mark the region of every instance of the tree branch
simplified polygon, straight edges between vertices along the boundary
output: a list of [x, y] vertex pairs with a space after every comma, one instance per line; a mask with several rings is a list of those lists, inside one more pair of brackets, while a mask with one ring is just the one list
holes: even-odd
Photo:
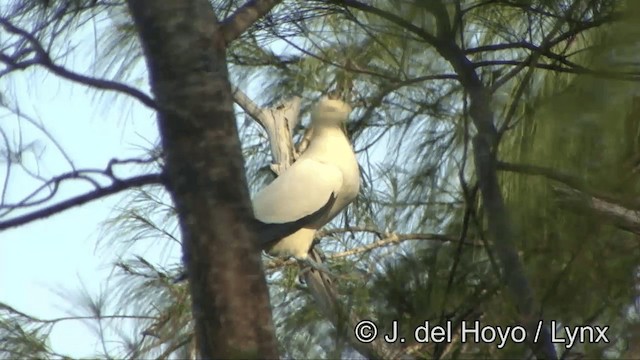
[[[375, 249], [399, 244], [403, 242], [415, 240], [420, 241], [436, 241], [445, 243], [458, 241], [458, 239], [444, 235], [439, 234], [421, 233], [413, 233], [403, 234], [391, 233], [379, 240], [365, 245], [340, 252], [326, 254], [326, 259], [336, 259], [366, 253]], [[276, 259], [265, 264], [265, 269], [269, 270], [297, 264], [295, 259], [282, 260]], [[324, 231], [319, 231], [317, 237], [320, 238], [328, 234], [349, 232], [353, 231], [358, 232], [370, 232], [379, 233], [372, 229], [347, 228], [349, 229], [344, 229]], [[483, 246], [469, 242], [463, 242], [462, 244], [468, 246]]]
[[526, 60], [518, 64], [506, 74], [497, 80], [491, 87], [491, 92], [494, 92], [516, 75], [527, 66], [536, 66], [540, 57], [544, 54], [548, 54], [551, 48], [557, 44], [572, 37], [589, 28], [589, 27], [576, 26], [573, 31], [569, 31], [562, 34], [555, 39], [553, 39], [565, 23], [571, 21], [571, 16], [581, 2], [575, 0], [567, 10], [555, 23], [552, 29], [543, 39], [540, 46], [536, 47], [534, 51], [528, 56]]
[[355, 0], [329, 0], [328, 2], [360, 10], [380, 17], [402, 28], [409, 30], [423, 39], [432, 45], [437, 47], [441, 43], [438, 39], [430, 33], [399, 16], [371, 5]]
[[301, 98], [296, 96], [272, 108], [260, 108], [243, 92], [238, 88], [234, 88], [233, 93], [234, 101], [250, 116], [267, 132], [270, 142], [273, 161], [271, 168], [274, 173], [279, 174], [288, 168], [288, 166], [298, 157], [292, 144], [292, 132], [300, 122], [299, 114], [301, 102]]
[[5, 28], [8, 32], [22, 37], [30, 43], [35, 54], [35, 58], [25, 61], [18, 61], [17, 59], [27, 54], [22, 53], [12, 57], [0, 52], [0, 61], [8, 65], [10, 69], [24, 69], [33, 65], [39, 65], [43, 66], [55, 74], [70, 81], [103, 90], [110, 90], [131, 96], [150, 108], [157, 110], [157, 105], [153, 99], [139, 90], [124, 84], [113, 81], [100, 79], [79, 74], [71, 71], [54, 63], [48, 53], [34, 36], [27, 31], [14, 25], [6, 18], [0, 16], [0, 25]]
[[115, 194], [121, 191], [140, 186], [156, 184], [163, 184], [163, 179], [162, 175], [156, 174], [144, 175], [124, 180], [120, 180], [109, 186], [98, 189], [82, 195], [76, 196], [54, 205], [8, 220], [0, 222], [0, 231], [19, 226], [54, 215], [70, 208], [82, 205], [91, 201]]
[[620, 197], [599, 191], [588, 186], [579, 178], [556, 170], [544, 167], [532, 165], [498, 162], [498, 169], [511, 172], [536, 176], [541, 176], [547, 179], [559, 182], [566, 187], [554, 187], [553, 190], [557, 197], [560, 204], [568, 208], [582, 212], [589, 212], [597, 214], [621, 229], [640, 235], [640, 201], [633, 199], [628, 199], [628, 197]]
[[[326, 258], [334, 259], [351, 256], [368, 252], [374, 249], [398, 244], [405, 241], [412, 240], [426, 241], [453, 242], [458, 240], [455, 238], [439, 234], [423, 234], [419, 233], [413, 234], [401, 234], [391, 233], [385, 238], [366, 245], [341, 252], [329, 254]], [[463, 242], [464, 245], [473, 246], [481, 246], [468, 242]]]
[[223, 20], [221, 24], [222, 26], [221, 30], [226, 44], [230, 43], [241, 35], [257, 21], [265, 15], [276, 5], [281, 1], [279, 0], [250, 0], [238, 9], [230, 16]]
[[640, 236], [640, 211], [627, 208], [623, 206], [585, 193], [573, 188], [558, 187], [554, 187], [554, 191], [558, 199], [559, 203], [563, 206], [579, 212], [585, 213], [585, 212], [599, 215], [599, 218], [609, 222], [621, 229], [635, 234]]
[[262, 118], [262, 109], [239, 88], [232, 85], [232, 91], [234, 102], [240, 106], [246, 113], [257, 121], [259, 125], [263, 127], [266, 131], [266, 127]]
[[[56, 195], [62, 182], [66, 180], [83, 180], [89, 182], [96, 189], [100, 189], [101, 187], [98, 181], [90, 175], [96, 175], [104, 177], [113, 182], [117, 182], [122, 181], [114, 173], [114, 166], [125, 164], [147, 164], [156, 160], [156, 157], [146, 159], [134, 158], [121, 160], [115, 158], [111, 159], [105, 169], [90, 169], [74, 170], [54, 177], [48, 180], [17, 203], [13, 204], [5, 204], [0, 201], [0, 209], [8, 209], [0, 214], [0, 218], [5, 216], [14, 210], [41, 205], [50, 200]], [[46, 196], [36, 200], [31, 200], [47, 188], [51, 189]]]
[[610, 71], [590, 69], [565, 60], [561, 62], [566, 66], [555, 65], [555, 64], [535, 63], [528, 59], [526, 60], [493, 60], [474, 62], [474, 68], [493, 66], [515, 66], [514, 70], [516, 70], [513, 76], [504, 76], [500, 78], [500, 82], [494, 84], [498, 84], [491, 87], [495, 90], [505, 83], [501, 80], [506, 80], [511, 78], [523, 68], [528, 67], [549, 70], [561, 73], [582, 74], [607, 79], [627, 81], [640, 81], [640, 72], [636, 71]]
[[71, 316], [47, 319], [43, 319], [32, 316], [20, 311], [9, 305], [0, 301], [0, 311], [4, 310], [6, 312], [13, 315], [27, 319], [34, 322], [46, 324], [56, 324], [60, 322], [66, 321], [83, 320], [106, 319], [141, 319], [152, 320], [157, 318], [153, 316], [135, 315], [111, 315], [89, 316]]
[[581, 179], [572, 175], [553, 169], [541, 166], [525, 164], [508, 163], [499, 161], [496, 166], [499, 170], [536, 176], [541, 176], [550, 180], [556, 181], [589, 195], [603, 200], [608, 202], [620, 204], [622, 206], [635, 210], [640, 210], [640, 201], [626, 197], [621, 197], [600, 191], [589, 186]]

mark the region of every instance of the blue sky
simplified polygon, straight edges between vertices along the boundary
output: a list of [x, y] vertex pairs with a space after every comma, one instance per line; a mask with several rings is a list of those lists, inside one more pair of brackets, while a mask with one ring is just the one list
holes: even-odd
[[[100, 225], [112, 212], [113, 207], [124, 197], [121, 193], [18, 228], [2, 232], [0, 240], [0, 300], [21, 311], [40, 318], [54, 318], [76, 313], [77, 293], [84, 286], [92, 294], [97, 294], [103, 286], [112, 269], [111, 265], [119, 254], [104, 248], [96, 249], [96, 243], [102, 234]], [[78, 168], [105, 168], [110, 159], [134, 157], [142, 154], [141, 147], [147, 147], [158, 138], [154, 115], [148, 110], [134, 101], [106, 93], [101, 96], [81, 86], [61, 80], [43, 70], [18, 72], [2, 80], [2, 92], [7, 99], [14, 100], [22, 112], [40, 121], [65, 150]], [[24, 163], [31, 171], [39, 171], [45, 178], [71, 170], [68, 163], [47, 137], [39, 130], [4, 110], [0, 110], [0, 125], [14, 143], [22, 139], [23, 145], [35, 140], [35, 153], [42, 155], [38, 161], [32, 153], [24, 153]], [[50, 340], [54, 351], [79, 357], [94, 354], [98, 345], [96, 334], [81, 321], [64, 321], [55, 326]], [[17, 167], [12, 170], [7, 194], [9, 203], [17, 201], [39, 184]], [[75, 182], [62, 187], [56, 201], [89, 190], [88, 185]], [[76, 64], [76, 72], [88, 67], [86, 59], [80, 59], [81, 52], [69, 61]], [[5, 180], [6, 172], [4, 165], [0, 167], [0, 180]], [[144, 253], [153, 260], [157, 253]]]

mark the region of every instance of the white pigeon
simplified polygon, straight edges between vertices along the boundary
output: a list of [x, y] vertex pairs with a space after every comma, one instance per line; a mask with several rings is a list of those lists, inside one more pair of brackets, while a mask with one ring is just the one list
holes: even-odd
[[352, 108], [345, 102], [324, 97], [314, 107], [311, 114], [311, 123], [312, 131], [309, 146], [293, 164], [272, 182], [256, 194], [253, 200], [253, 208], [258, 227], [258, 231], [261, 247], [273, 255], [284, 256], [292, 256], [300, 260], [305, 260], [312, 245], [316, 231], [333, 219], [336, 215], [355, 199], [359, 191], [360, 183], [359, 167], [352, 147], [343, 129]]

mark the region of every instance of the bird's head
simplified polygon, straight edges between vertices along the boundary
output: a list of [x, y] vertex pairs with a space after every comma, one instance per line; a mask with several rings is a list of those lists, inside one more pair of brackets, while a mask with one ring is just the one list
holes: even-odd
[[320, 99], [314, 106], [311, 113], [312, 124], [330, 126], [342, 126], [347, 120], [352, 109], [348, 103], [338, 99], [331, 99], [325, 96]]

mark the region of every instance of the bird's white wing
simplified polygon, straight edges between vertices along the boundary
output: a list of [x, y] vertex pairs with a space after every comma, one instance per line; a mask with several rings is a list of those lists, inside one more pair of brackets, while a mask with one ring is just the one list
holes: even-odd
[[343, 179], [342, 173], [337, 167], [311, 159], [301, 158], [271, 183], [260, 191], [253, 200], [253, 208], [256, 219], [264, 223], [279, 224], [294, 222], [317, 212], [322, 209], [329, 210], [328, 202], [334, 201], [342, 185]]

